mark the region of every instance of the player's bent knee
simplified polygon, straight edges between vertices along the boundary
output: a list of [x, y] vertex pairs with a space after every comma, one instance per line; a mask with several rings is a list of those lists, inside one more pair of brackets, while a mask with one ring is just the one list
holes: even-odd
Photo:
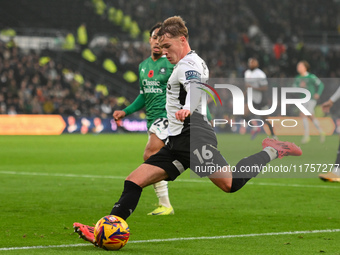
[[136, 178], [132, 176], [129, 176], [124, 180], [132, 182], [137, 185], [141, 187], [142, 189], [151, 184], [148, 181], [141, 178]]
[[128, 178], [125, 179], [125, 181], [129, 181], [132, 182], [137, 185], [140, 186], [139, 182], [140, 184], [140, 181], [139, 181], [132, 176], [130, 175], [126, 177]]
[[234, 193], [239, 190], [246, 184], [247, 180], [246, 180], [242, 178], [236, 178], [232, 180], [234, 181], [233, 182], [230, 188], [230, 193]]
[[128, 181], [132, 182], [139, 186], [143, 188], [145, 187], [144, 184], [145, 182], [143, 174], [139, 173], [138, 168], [136, 170], [132, 172], [127, 176], [125, 180]]
[[226, 183], [221, 186], [223, 187], [220, 187], [223, 191], [227, 193], [231, 193], [231, 185], [227, 183]]
[[215, 184], [216, 185], [223, 191], [227, 193], [230, 193], [231, 191], [231, 183], [228, 181], [220, 180], [216, 182], [214, 179], [213, 181]]

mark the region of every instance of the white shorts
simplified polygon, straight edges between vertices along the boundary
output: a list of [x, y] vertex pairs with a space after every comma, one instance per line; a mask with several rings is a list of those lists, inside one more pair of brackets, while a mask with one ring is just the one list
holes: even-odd
[[157, 118], [151, 126], [148, 131], [148, 135], [150, 136], [153, 133], [161, 140], [165, 142], [167, 140], [168, 136], [168, 119], [166, 118]]
[[313, 116], [314, 114], [314, 112], [316, 111], [314, 111], [317, 104], [317, 101], [313, 99], [312, 99], [307, 102], [302, 104]]

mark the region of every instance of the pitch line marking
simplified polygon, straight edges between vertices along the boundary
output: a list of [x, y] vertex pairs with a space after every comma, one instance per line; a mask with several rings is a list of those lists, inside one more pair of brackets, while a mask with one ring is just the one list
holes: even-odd
[[[264, 233], [242, 234], [238, 235], [231, 235], [213, 236], [191, 237], [175, 238], [161, 239], [139, 240], [132, 241], [128, 242], [129, 244], [140, 243], [150, 243], [178, 241], [204, 240], [221, 239], [235, 238], [248, 237], [274, 236], [287, 235], [306, 234], [325, 233], [331, 233], [340, 232], [340, 229], [327, 229], [323, 230], [319, 230], [301, 231], [276, 232]], [[0, 251], [19, 250], [37, 249], [52, 248], [61, 248], [76, 247], [89, 246], [93, 244], [67, 244], [65, 245], [59, 245], [37, 246], [16, 247], [0, 248]]]
[[[71, 174], [53, 173], [31, 172], [8, 171], [7, 171], [0, 171], [0, 174], [18, 175], [39, 176], [51, 176], [60, 177], [81, 178], [110, 179], [125, 179], [126, 177], [121, 176], [99, 175], [76, 174]], [[308, 188], [323, 188], [336, 189], [340, 189], [340, 186], [313, 185], [301, 184], [295, 184], [273, 183], [262, 183], [264, 182], [258, 183], [250, 182], [247, 185], [273, 186], [291, 187]], [[207, 180], [197, 179], [199, 178], [195, 179], [179, 179], [175, 181], [178, 182], [199, 183], [209, 183], [211, 182]]]

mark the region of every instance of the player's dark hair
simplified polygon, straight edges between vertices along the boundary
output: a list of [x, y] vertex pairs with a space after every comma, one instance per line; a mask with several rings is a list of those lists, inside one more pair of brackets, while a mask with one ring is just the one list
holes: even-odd
[[153, 31], [161, 27], [163, 25], [161, 24], [163, 23], [159, 22], [157, 23], [150, 29], [149, 34], [150, 32], [150, 38], [152, 35]]
[[248, 62], [252, 61], [256, 60], [254, 61], [259, 61], [256, 59], [258, 58], [252, 57], [248, 59]]
[[308, 72], [310, 69], [310, 64], [305, 60], [303, 60], [298, 63], [302, 63], [305, 67]]
[[179, 16], [174, 16], [165, 20], [162, 25], [159, 31], [158, 32], [158, 36], [162, 37], [163, 36], [166, 34], [169, 34], [171, 38], [174, 37], [180, 36], [184, 36], [187, 40], [188, 38], [188, 30], [186, 26], [185, 25], [185, 21]]

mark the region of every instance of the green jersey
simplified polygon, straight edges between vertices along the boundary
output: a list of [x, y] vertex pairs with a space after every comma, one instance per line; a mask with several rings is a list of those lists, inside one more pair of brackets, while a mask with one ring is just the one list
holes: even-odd
[[124, 109], [127, 115], [139, 110], [145, 106], [146, 109], [147, 127], [149, 129], [153, 122], [158, 118], [166, 118], [167, 114], [165, 106], [166, 104], [166, 98], [167, 82], [173, 70], [174, 64], [173, 66], [164, 56], [155, 61], [150, 57], [143, 61], [139, 66], [139, 72], [140, 94], [136, 99], [131, 105]]
[[311, 95], [312, 100], [313, 99], [315, 94], [321, 95], [324, 89], [324, 85], [318, 77], [313, 74], [308, 73], [305, 76], [299, 75], [295, 78], [294, 86], [296, 87], [300, 87], [305, 88], [310, 91]]

